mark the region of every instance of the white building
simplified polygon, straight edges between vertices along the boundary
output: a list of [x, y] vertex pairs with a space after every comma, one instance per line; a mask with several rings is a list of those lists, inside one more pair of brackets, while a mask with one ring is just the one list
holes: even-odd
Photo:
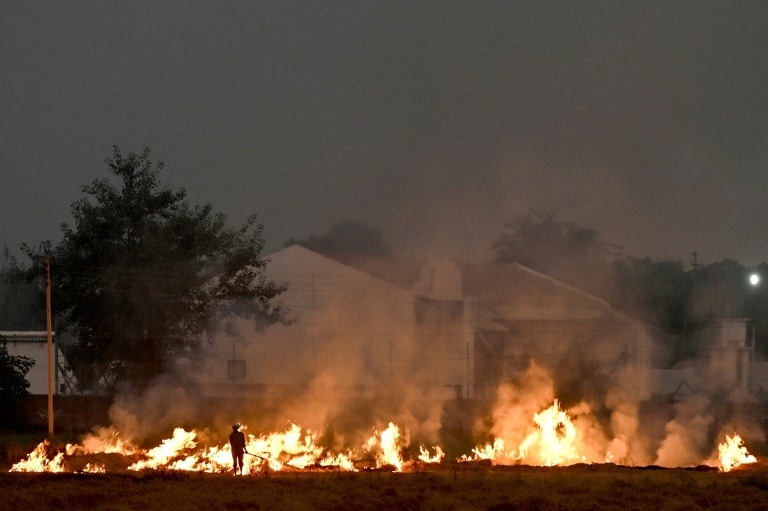
[[[29, 391], [33, 395], [48, 395], [48, 356], [47, 331], [0, 331], [0, 342], [5, 342], [8, 352], [12, 356], [19, 356], [26, 357], [32, 360], [34, 364], [26, 375], [26, 379], [30, 382]], [[72, 376], [66, 369], [63, 356], [55, 342], [55, 333], [53, 339], [53, 348], [54, 380], [53, 391], [57, 394], [66, 392], [71, 386]]]
[[[259, 393], [267, 389], [299, 387], [322, 378], [362, 394], [378, 387], [405, 382], [461, 398], [491, 398], [500, 381], [532, 359], [544, 365], [556, 360], [573, 360], [573, 353], [598, 365], [606, 373], [628, 364], [649, 366], [650, 339], [644, 325], [613, 310], [606, 302], [521, 265], [461, 264], [445, 261], [423, 261], [357, 256], [324, 256], [294, 244], [268, 256], [267, 278], [287, 285], [287, 291], [279, 298], [290, 309], [291, 325], [274, 325], [259, 333], [245, 327], [240, 338], [232, 337], [212, 346], [212, 361], [202, 379], [207, 393], [229, 395], [235, 390]], [[647, 381], [636, 383], [649, 388]]]

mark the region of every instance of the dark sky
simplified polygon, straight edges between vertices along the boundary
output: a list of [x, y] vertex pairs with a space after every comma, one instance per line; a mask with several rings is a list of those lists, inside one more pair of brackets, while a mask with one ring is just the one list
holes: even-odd
[[115, 143], [127, 152], [151, 147], [154, 158], [166, 161], [163, 182], [187, 189], [193, 203], [209, 202], [238, 223], [254, 212], [264, 224], [268, 250], [279, 248], [286, 239], [318, 234], [345, 217], [379, 226], [399, 254], [445, 256], [474, 261], [490, 258], [489, 245], [512, 215], [531, 207], [602, 232], [604, 239], [624, 246], [626, 254], [686, 260], [694, 249], [709, 263], [729, 256], [749, 265], [768, 259], [768, 2], [552, 2], [356, 1], [192, 2], [30, 2], [4, 1], [0, 21], [0, 245], [57, 239], [83, 184], [107, 174], [103, 161]]

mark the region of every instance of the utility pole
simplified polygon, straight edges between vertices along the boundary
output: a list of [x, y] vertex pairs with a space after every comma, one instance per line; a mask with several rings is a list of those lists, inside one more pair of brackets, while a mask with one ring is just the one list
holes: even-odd
[[45, 261], [46, 279], [46, 304], [47, 326], [48, 363], [48, 424], [49, 434], [54, 434], [54, 429], [53, 393], [53, 379], [54, 375], [53, 358], [52, 324], [51, 301], [51, 287], [50, 264], [50, 258], [46, 257]]

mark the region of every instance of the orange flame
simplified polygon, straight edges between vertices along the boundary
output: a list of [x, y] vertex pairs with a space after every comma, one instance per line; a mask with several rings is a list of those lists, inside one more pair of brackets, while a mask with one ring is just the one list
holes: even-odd
[[[232, 453], [228, 443], [202, 446], [206, 437], [194, 430], [175, 429], [172, 436], [154, 448], [144, 451], [119, 437], [115, 428], [108, 428], [95, 435], [88, 435], [81, 445], [67, 445], [66, 453], [59, 453], [48, 460], [49, 441], [41, 442], [25, 459], [12, 466], [10, 472], [64, 472], [64, 457], [95, 453], [118, 453], [139, 456], [140, 460], [130, 465], [129, 470], [159, 469], [211, 473], [232, 471]], [[490, 443], [474, 447], [471, 456], [463, 455], [457, 461], [489, 460], [494, 464], [524, 463], [541, 466], [560, 466], [587, 460], [579, 451], [579, 446], [588, 453], [592, 461], [602, 461], [601, 451], [589, 450], [589, 445], [577, 441], [583, 434], [567, 413], [555, 399], [551, 406], [533, 415], [531, 424], [523, 427], [518, 437], [523, 439], [516, 449], [507, 450], [503, 438], [496, 438]], [[353, 460], [360, 457], [354, 451], [348, 450], [344, 453], [333, 453], [317, 445], [318, 435], [295, 424], [291, 424], [285, 431], [265, 434], [260, 436], [248, 435], [246, 443], [247, 453], [243, 475], [251, 474], [266, 470], [305, 469], [309, 467], [331, 467], [347, 471], [357, 471]], [[391, 466], [398, 472], [410, 469], [409, 462], [404, 461], [401, 449], [403, 442], [401, 431], [392, 421], [381, 433], [375, 431], [363, 448], [374, 457], [377, 468]], [[733, 435], [718, 447], [719, 454], [718, 465], [721, 472], [727, 472], [743, 464], [757, 462], [756, 458], [748, 453], [739, 435]], [[440, 445], [431, 448], [421, 445], [418, 459], [425, 463], [442, 463], [446, 454]], [[105, 466], [88, 463], [79, 473], [102, 473], [106, 471]], [[606, 449], [604, 458], [607, 463], [615, 460], [611, 450]]]
[[739, 435], [736, 434], [732, 437], [726, 435], [726, 441], [718, 446], [719, 456], [718, 455], [719, 467], [720, 472], [727, 472], [743, 464], [755, 463], [757, 461], [755, 457], [749, 454]]
[[375, 431], [373, 435], [366, 444], [366, 450], [371, 451], [378, 445], [378, 451], [375, 455], [377, 469], [389, 465], [393, 466], [397, 472], [401, 472], [404, 464], [398, 443], [398, 439], [400, 435], [399, 429], [393, 422], [389, 422], [388, 428], [380, 433]]
[[[136, 471], [148, 468], [153, 469], [161, 468], [166, 466], [170, 460], [180, 455], [180, 452], [185, 449], [192, 448], [196, 445], [195, 439], [196, 435], [194, 431], [188, 432], [181, 428], [176, 428], [173, 433], [173, 437], [165, 440], [158, 446], [146, 452], [147, 459], [139, 461], [127, 468]], [[181, 465], [172, 464], [169, 468], [180, 470], [188, 470], [187, 463], [193, 462], [182, 462]]]
[[419, 460], [425, 463], [440, 463], [444, 457], [445, 454], [440, 446], [434, 446], [435, 454], [434, 456], [430, 456], [429, 451], [426, 447], [420, 445], [420, 453]]
[[532, 465], [554, 466], [567, 464], [584, 460], [579, 457], [576, 446], [576, 429], [567, 413], [560, 409], [558, 400], [555, 400], [552, 406], [534, 415], [533, 420], [539, 428], [528, 435], [518, 448], [519, 454], [518, 458]]
[[80, 471], [83, 473], [105, 473], [106, 471], [106, 467], [102, 465], [94, 464], [92, 465], [89, 463], [85, 465], [85, 467]]
[[64, 472], [63, 463], [63, 459], [64, 453], [58, 453], [52, 460], [48, 460], [47, 455], [47, 448], [49, 444], [48, 439], [41, 443], [29, 454], [27, 458], [13, 465], [9, 472], [51, 472], [55, 473]]

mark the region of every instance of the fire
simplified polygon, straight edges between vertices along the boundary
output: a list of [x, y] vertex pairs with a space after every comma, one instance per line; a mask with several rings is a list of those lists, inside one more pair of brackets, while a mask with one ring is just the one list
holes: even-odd
[[341, 470], [358, 472], [358, 471], [354, 466], [352, 459], [353, 457], [352, 453], [348, 451], [346, 455], [341, 453], [335, 456], [330, 453], [319, 462], [320, 466], [327, 467], [339, 467]]
[[[316, 463], [322, 453], [323, 449], [315, 444], [317, 436], [311, 432], [303, 433], [301, 427], [293, 423], [285, 432], [266, 435], [257, 438], [249, 434], [246, 448], [248, 453], [252, 453], [267, 459], [271, 470], [281, 470], [285, 465], [300, 469], [305, 468]], [[283, 459], [288, 458], [285, 462], [278, 461], [282, 454]]]
[[83, 440], [81, 445], [76, 445], [68, 444], [66, 447], [67, 455], [70, 456], [76, 454], [110, 453], [117, 453], [129, 456], [138, 453], [140, 449], [127, 440], [121, 438], [118, 430], [113, 427], [108, 428], [100, 428], [97, 434], [91, 434], [86, 436]]
[[757, 461], [755, 457], [749, 454], [739, 435], [736, 434], [732, 437], [726, 435], [726, 441], [718, 446], [719, 456], [718, 455], [719, 467], [720, 472], [727, 472], [743, 464], [755, 463]]
[[474, 457], [470, 457], [464, 454], [458, 461], [470, 461], [489, 460], [496, 463], [505, 458], [514, 458], [514, 452], [508, 453], [505, 451], [504, 440], [500, 438], [495, 438], [492, 444], [487, 444], [483, 446], [478, 446], [473, 449]]
[[425, 463], [440, 463], [444, 457], [445, 454], [440, 446], [434, 446], [435, 454], [434, 456], [430, 456], [429, 451], [426, 447], [420, 445], [420, 453], [419, 460]]
[[552, 406], [534, 415], [533, 420], [535, 427], [533, 431], [526, 436], [516, 449], [506, 451], [504, 440], [500, 438], [495, 438], [494, 442], [473, 448], [474, 457], [462, 456], [458, 461], [470, 461], [489, 460], [496, 464], [522, 463], [539, 466], [556, 466], [585, 461], [584, 457], [579, 456], [576, 444], [577, 433], [576, 428], [568, 414], [560, 408], [559, 401], [555, 400]]
[[535, 414], [533, 419], [538, 427], [535, 431], [528, 435], [518, 448], [518, 458], [532, 465], [555, 466], [577, 462], [582, 460], [577, 452], [576, 443], [576, 429], [567, 413], [560, 409], [558, 400], [555, 400], [552, 406], [539, 413]]
[[28, 456], [26, 459], [19, 462], [12, 466], [9, 472], [51, 472], [55, 473], [64, 472], [63, 463], [64, 453], [58, 453], [52, 460], [48, 460], [47, 455], [47, 447], [50, 445], [47, 439], [38, 445]]
[[[146, 460], [142, 460], [128, 467], [128, 470], [134, 470], [136, 471], [148, 468], [155, 469], [166, 466], [170, 460], [178, 456], [183, 449], [193, 448], [196, 444], [195, 440], [196, 434], [194, 431], [188, 432], [181, 428], [175, 428], [172, 438], [164, 440], [160, 445], [150, 450], [146, 454]], [[185, 470], [185, 468], [194, 461], [186, 461], [179, 465], [171, 468], [179, 470]]]
[[86, 473], [105, 473], [106, 471], [106, 466], [94, 464], [92, 465], [89, 463], [85, 465], [85, 466], [81, 471], [81, 472]]
[[[229, 443], [210, 444], [208, 432], [176, 428], [171, 436], [152, 449], [143, 450], [119, 436], [115, 429], [109, 428], [85, 438], [82, 445], [67, 445], [66, 450], [48, 459], [49, 441], [42, 442], [23, 460], [13, 465], [10, 472], [65, 472], [65, 458], [98, 453], [115, 453], [132, 458], [129, 470], [168, 470], [207, 473], [224, 473], [232, 471], [232, 455]], [[530, 423], [513, 432], [521, 440], [515, 448], [510, 448], [501, 437], [474, 448], [471, 455], [462, 455], [457, 461], [489, 460], [494, 464], [524, 464], [542, 466], [561, 466], [588, 460], [582, 453], [587, 452], [591, 461], [611, 463], [615, 458], [610, 444], [602, 450], [592, 449], [585, 443], [579, 444], [578, 439], [584, 437], [583, 422], [574, 422], [567, 412], [561, 409], [557, 399], [552, 405], [534, 414]], [[351, 448], [337, 454], [318, 445], [319, 435], [296, 424], [291, 424], [283, 431], [247, 436], [244, 475], [268, 471], [297, 470], [322, 467], [356, 472], [355, 462], [362, 457]], [[391, 467], [398, 472], [411, 469], [411, 461], [404, 460], [402, 448], [407, 444], [407, 431], [402, 432], [394, 422], [381, 432], [375, 431], [362, 449], [374, 458], [376, 468]], [[727, 472], [740, 465], [757, 462], [756, 458], [748, 453], [739, 435], [733, 435], [718, 447], [719, 454], [718, 465], [721, 472]], [[446, 457], [442, 446], [435, 445], [430, 448], [421, 444], [418, 460], [425, 463], [442, 463]], [[77, 472], [105, 473], [105, 466], [90, 462]]]
[[[246, 443], [246, 452], [244, 476], [262, 470], [280, 471], [288, 467], [302, 469], [316, 465], [355, 471], [350, 454], [328, 454], [322, 458], [323, 448], [316, 444], [317, 435], [309, 431], [304, 432], [300, 426], [292, 424], [285, 431], [258, 436], [248, 435]], [[208, 473], [229, 471], [232, 464], [232, 456], [229, 444], [194, 450], [200, 442], [198, 433], [177, 428], [171, 438], [163, 441], [161, 445], [144, 453], [145, 459], [130, 466], [128, 470], [135, 470], [164, 468], [172, 470], [204, 472]]]
[[378, 451], [375, 455], [377, 469], [389, 465], [393, 466], [397, 472], [401, 472], [403, 468], [403, 461], [398, 443], [398, 439], [400, 435], [399, 429], [393, 422], [389, 422], [388, 428], [381, 433], [375, 432], [373, 436], [369, 439], [366, 445], [368, 452], [372, 450], [378, 445]]

